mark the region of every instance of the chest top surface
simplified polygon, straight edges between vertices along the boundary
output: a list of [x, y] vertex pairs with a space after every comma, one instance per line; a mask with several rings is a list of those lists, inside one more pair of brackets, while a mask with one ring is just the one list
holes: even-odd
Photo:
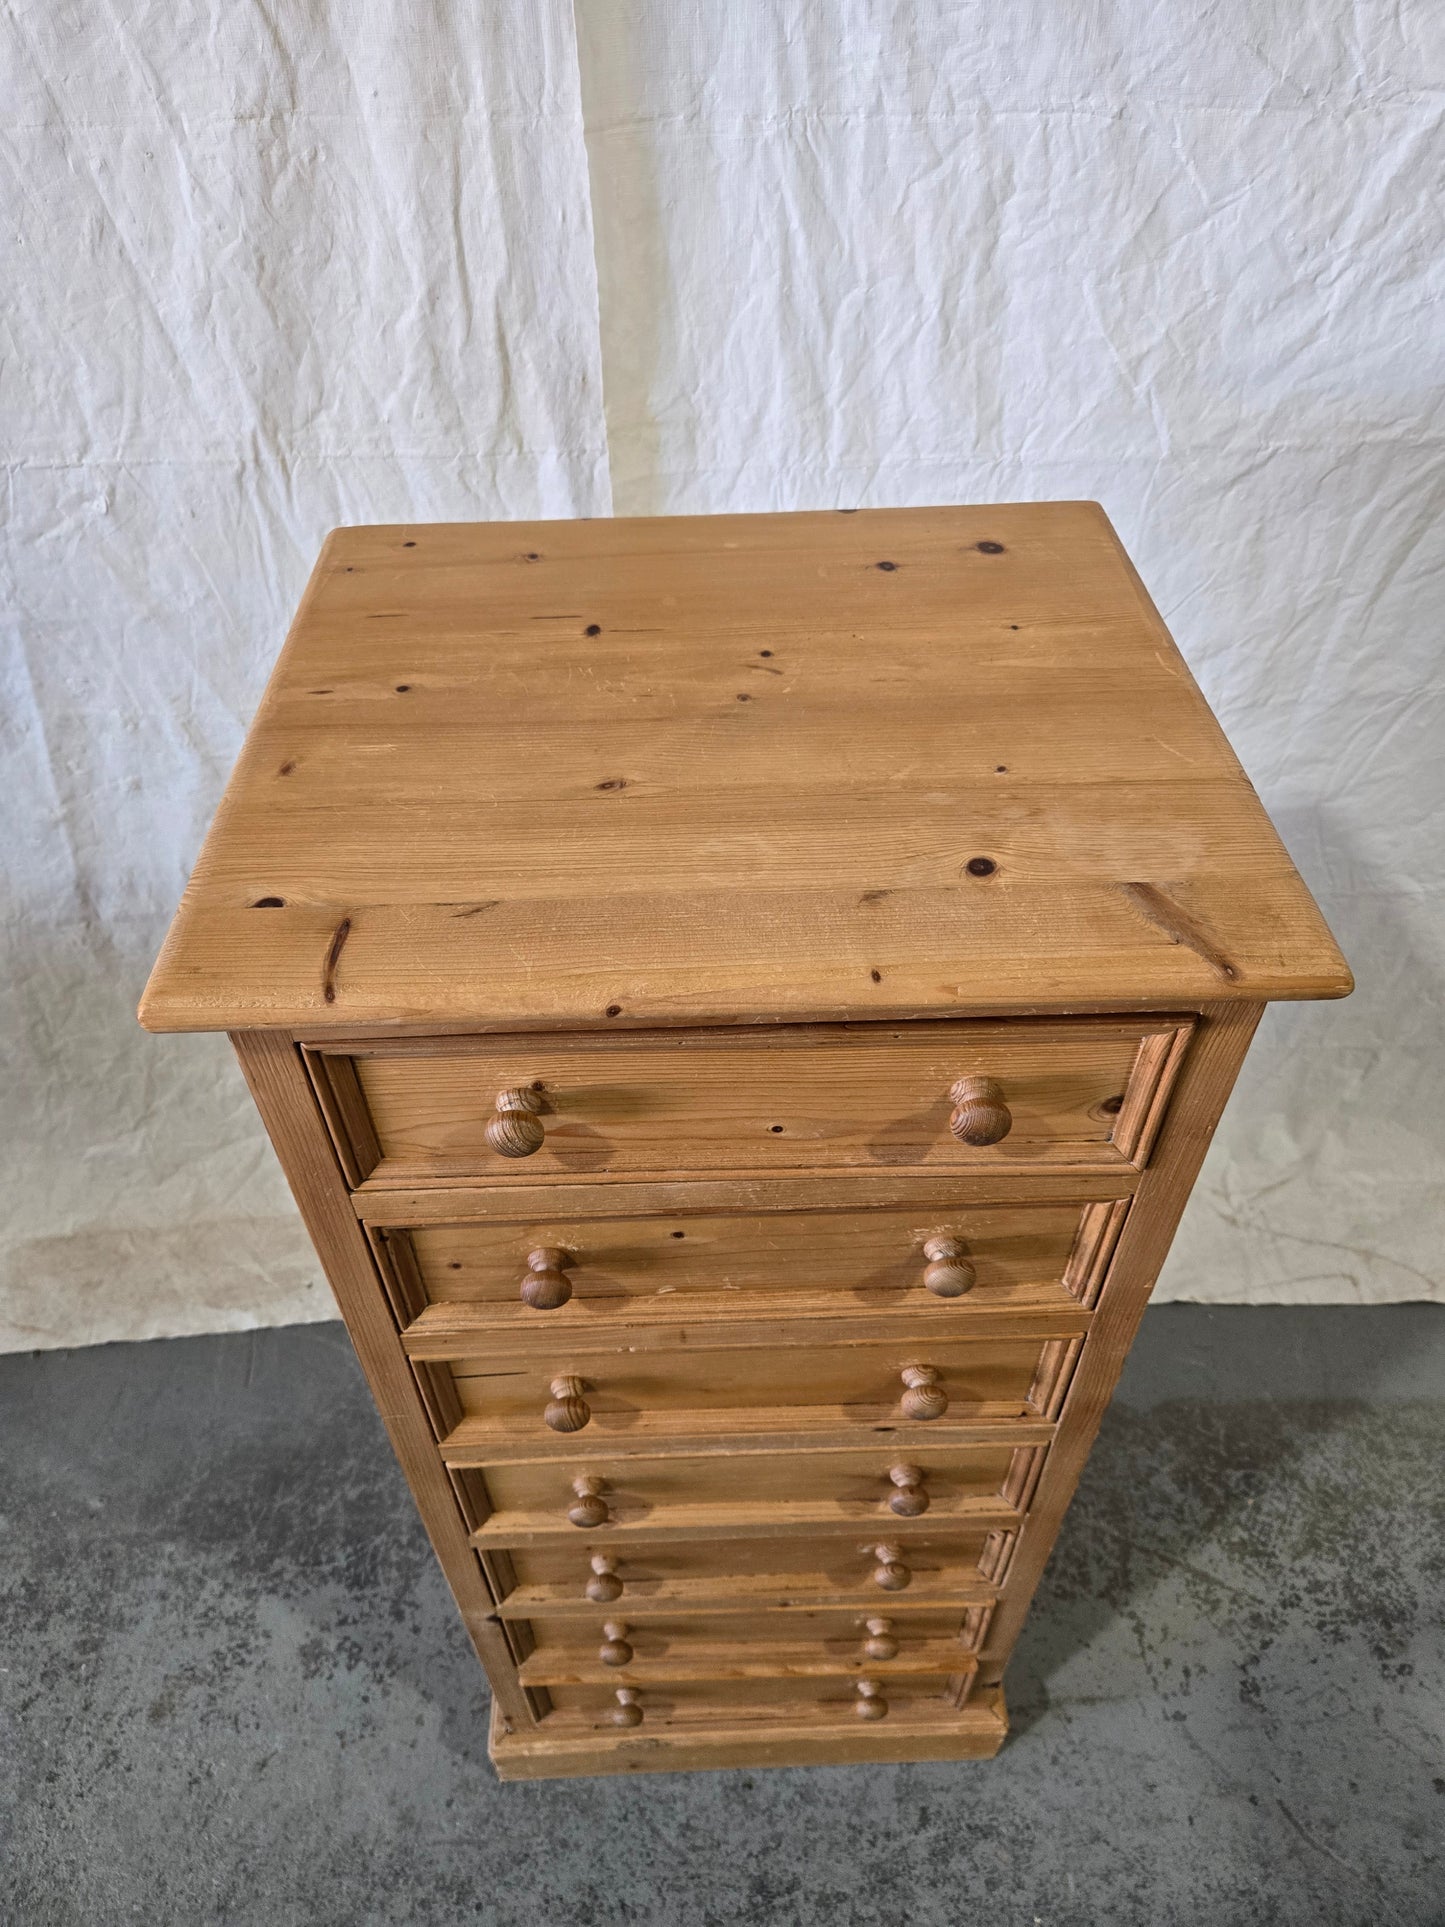
[[144, 998], [141, 1022], [158, 1031], [271, 1027], [302, 1031], [877, 1019], [1345, 995], [1352, 979], [1325, 925], [1100, 508], [1065, 503], [751, 516], [341, 529], [328, 538]]

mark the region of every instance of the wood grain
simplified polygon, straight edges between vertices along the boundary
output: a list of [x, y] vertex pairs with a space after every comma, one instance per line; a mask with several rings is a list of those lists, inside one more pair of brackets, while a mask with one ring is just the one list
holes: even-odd
[[984, 1677], [996, 1677], [1018, 1634], [1126, 1358], [1156, 1278], [1262, 1012], [1259, 1006], [1221, 1005], [1204, 1012], [1163, 1128], [1156, 1160], [1130, 1208], [1082, 1355], [1059, 1414], [1060, 1430], [1043, 1467], [1013, 1559], [1007, 1598], [991, 1625]]
[[[781, 1665], [771, 1676], [737, 1665], [729, 1672], [721, 1660], [716, 1674], [684, 1676], [653, 1684], [638, 1680], [635, 1687], [653, 1729], [664, 1723], [676, 1728], [704, 1729], [742, 1717], [761, 1728], [790, 1723], [800, 1712], [811, 1711], [824, 1718], [848, 1715], [856, 1704], [856, 1685], [850, 1669], [838, 1666], [828, 1670], [786, 1672]], [[968, 1656], [960, 1649], [951, 1662], [928, 1672], [898, 1674], [887, 1683], [889, 1708], [923, 1713], [955, 1708], [974, 1669]], [[563, 1732], [573, 1723], [607, 1722], [619, 1681], [599, 1668], [596, 1682], [547, 1684], [553, 1711], [542, 1726]], [[888, 1669], [874, 1667], [871, 1674], [881, 1674]]]
[[[535, 1542], [540, 1536], [567, 1543], [576, 1535], [567, 1518], [574, 1478], [580, 1470], [601, 1480], [609, 1511], [607, 1545], [638, 1537], [690, 1536], [709, 1529], [736, 1538], [847, 1525], [889, 1539], [906, 1523], [892, 1514], [890, 1470], [898, 1457], [896, 1445], [797, 1454], [691, 1454], [683, 1440], [676, 1451], [647, 1458], [620, 1459], [578, 1437], [570, 1442], [571, 1458], [563, 1461], [488, 1461], [484, 1469], [492, 1510], [472, 1535], [474, 1544], [487, 1547]], [[909, 1457], [924, 1475], [931, 1496], [927, 1520], [939, 1531], [1016, 1524], [1019, 1507], [1005, 1492], [1019, 1449], [1007, 1441], [985, 1445], [936, 1444], [910, 1432]]]
[[[731, 1407], [714, 1411], [692, 1410], [686, 1433], [680, 1430], [675, 1414], [641, 1414], [632, 1426], [609, 1433], [604, 1446], [608, 1457], [614, 1461], [647, 1460], [680, 1448], [692, 1457], [741, 1459], [760, 1456], [786, 1460], [797, 1452], [813, 1455], [858, 1449], [866, 1436], [847, 1426], [837, 1408], [823, 1407], [772, 1432], [737, 1428]], [[557, 1438], [544, 1428], [493, 1426], [470, 1417], [459, 1422], [451, 1432], [438, 1433], [440, 1453], [454, 1470], [496, 1463], [549, 1464], [576, 1457], [580, 1442]], [[953, 1445], [997, 1445], [1001, 1440], [1017, 1447], [1046, 1446], [1056, 1431], [1053, 1423], [1033, 1418], [1010, 1421], [993, 1418], [934, 1422], [929, 1438]], [[897, 1452], [901, 1429], [886, 1421], [867, 1432], [866, 1438]], [[916, 1426], [905, 1425], [902, 1436], [914, 1440], [920, 1435]], [[600, 1444], [600, 1435], [593, 1435], [588, 1447]]]
[[[472, 1438], [536, 1436], [548, 1400], [584, 1399], [589, 1416], [567, 1429], [586, 1427], [595, 1450], [644, 1421], [661, 1419], [677, 1435], [687, 1435], [694, 1414], [706, 1414], [735, 1434], [795, 1428], [891, 1430], [902, 1440], [925, 1423], [935, 1436], [947, 1427], [1044, 1416], [1028, 1403], [1049, 1339], [1038, 1334], [986, 1339], [923, 1339], [900, 1333], [828, 1345], [812, 1343], [799, 1331], [792, 1348], [725, 1341], [736, 1335], [714, 1325], [664, 1328], [657, 1349], [634, 1347], [624, 1332], [608, 1350], [596, 1350], [581, 1338], [550, 1339], [541, 1330], [500, 1350], [458, 1357], [444, 1337], [437, 1347], [449, 1353], [462, 1426]], [[566, 1395], [556, 1389], [562, 1374], [578, 1382]]]
[[[879, 1534], [844, 1525], [783, 1535], [719, 1537], [711, 1533], [661, 1539], [635, 1533], [620, 1544], [604, 1532], [488, 1550], [483, 1562], [506, 1561], [506, 1578], [498, 1584], [499, 1614], [505, 1620], [594, 1619], [600, 1606], [585, 1595], [596, 1557], [605, 1558], [621, 1587], [607, 1603], [622, 1606], [639, 1627], [649, 1616], [712, 1611], [773, 1615], [832, 1607], [877, 1612], [885, 1596], [872, 1580]], [[998, 1550], [990, 1528], [927, 1520], [890, 1523], [885, 1532], [902, 1547], [912, 1576], [907, 1591], [886, 1596], [886, 1610], [901, 1622], [909, 1613], [964, 1609], [994, 1600]]]
[[[807, 1298], [814, 1313], [829, 1299], [889, 1309], [927, 1308], [928, 1241], [954, 1239], [975, 1273], [966, 1309], [970, 1322], [988, 1310], [1012, 1311], [1023, 1298], [1055, 1303], [1067, 1290], [1064, 1280], [1090, 1263], [1085, 1207], [1071, 1204], [962, 1209], [940, 1214], [921, 1203], [918, 1209], [722, 1214], [688, 1211], [688, 1190], [673, 1192], [674, 1209], [651, 1217], [591, 1219], [581, 1214], [418, 1226], [409, 1235], [428, 1303], [514, 1308], [534, 1250], [563, 1250], [572, 1297], [559, 1311], [565, 1320], [652, 1316], [674, 1303], [674, 1316], [691, 1315], [701, 1298], [738, 1300], [758, 1313], [793, 1310], [793, 1299]], [[555, 1314], [544, 1321], [550, 1329], [562, 1320]]]
[[920, 1675], [940, 1680], [967, 1666], [967, 1653], [959, 1636], [958, 1623], [904, 1642], [894, 1658], [885, 1661], [865, 1652], [862, 1618], [857, 1625], [830, 1636], [788, 1638], [762, 1635], [732, 1623], [699, 1618], [699, 1626], [681, 1629], [682, 1637], [667, 1638], [651, 1626], [639, 1629], [640, 1644], [627, 1640], [632, 1657], [617, 1667], [599, 1658], [599, 1633], [594, 1631], [585, 1647], [565, 1647], [555, 1642], [533, 1650], [517, 1669], [524, 1685], [551, 1688], [615, 1683], [619, 1678], [643, 1688], [664, 1687], [683, 1682], [772, 1681], [776, 1690], [780, 1681], [869, 1677], [912, 1683]]
[[352, 1196], [353, 1211], [368, 1225], [403, 1228], [433, 1224], [480, 1224], [488, 1222], [674, 1215], [682, 1218], [713, 1214], [780, 1213], [901, 1208], [919, 1216], [921, 1222], [948, 1222], [954, 1213], [993, 1205], [1014, 1207], [1061, 1203], [1106, 1203], [1131, 1196], [1140, 1175], [1128, 1165], [1105, 1172], [1050, 1167], [1025, 1174], [963, 1172], [946, 1174], [851, 1171], [841, 1187], [836, 1174], [820, 1176], [806, 1172], [724, 1179], [595, 1181], [428, 1183], [404, 1186], [362, 1184]]
[[927, 1674], [946, 1675], [960, 1667], [970, 1650], [960, 1609], [932, 1605], [900, 1609], [896, 1615], [880, 1616], [874, 1610], [801, 1607], [781, 1612], [755, 1609], [744, 1612], [654, 1612], [627, 1619], [593, 1608], [590, 1615], [547, 1615], [531, 1623], [531, 1651], [519, 1671], [526, 1685], [604, 1684], [621, 1674], [626, 1683], [643, 1685], [682, 1680], [721, 1680], [740, 1677], [806, 1677]]
[[[526, 1170], [541, 1180], [568, 1173], [580, 1177], [882, 1167], [1029, 1172], [1049, 1164], [1110, 1169], [1143, 1162], [1149, 1148], [1140, 1123], [1154, 1114], [1162, 1080], [1177, 1062], [1176, 1043], [1190, 1020], [1082, 1018], [1061, 1022], [936, 1024], [664, 1032], [618, 1037], [443, 1039], [354, 1052], [356, 1071], [383, 1156], [370, 1177], [377, 1184], [494, 1176], [508, 1169], [494, 1150], [495, 1103], [521, 1087], [544, 1114], [524, 1120], [538, 1131]], [[958, 1116], [952, 1091], [976, 1087], [1000, 1092], [1011, 1127], [1003, 1141], [962, 1142], [949, 1125]], [[1115, 1142], [1118, 1122], [1126, 1122], [1128, 1140]], [[969, 1066], [989, 1075], [959, 1078]]]
[[365, 1182], [381, 1160], [382, 1155], [353, 1060], [345, 1056], [302, 1051], [314, 1091], [348, 1184], [355, 1188]]
[[528, 1305], [446, 1301], [423, 1308], [402, 1334], [404, 1346], [414, 1359], [451, 1360], [482, 1356], [488, 1369], [546, 1365], [558, 1354], [593, 1361], [579, 1370], [601, 1369], [598, 1360], [651, 1352], [668, 1353], [662, 1369], [673, 1369], [676, 1353], [722, 1348], [791, 1346], [806, 1354], [872, 1344], [898, 1344], [902, 1332], [909, 1347], [940, 1342], [1033, 1339], [1087, 1330], [1089, 1314], [1062, 1284], [1002, 1287], [981, 1307], [921, 1294], [919, 1300], [900, 1303], [897, 1295], [793, 1292], [774, 1300], [760, 1292], [671, 1293], [655, 1298], [628, 1296], [570, 1303], [556, 1312], [539, 1312]]
[[338, 530], [327, 542], [142, 1005], [153, 1029], [532, 1026], [875, 1018], [1345, 994], [1351, 981], [1335, 945], [1099, 507], [1081, 503], [736, 517]]
[[974, 1688], [966, 1705], [957, 1710], [931, 1700], [924, 1705], [904, 1700], [881, 1727], [864, 1725], [827, 1707], [810, 1708], [788, 1703], [785, 1718], [759, 1719], [753, 1707], [741, 1721], [704, 1716], [698, 1722], [662, 1718], [635, 1735], [600, 1734], [590, 1720], [564, 1715], [520, 1731], [494, 1703], [489, 1748], [499, 1779], [512, 1780], [730, 1768], [989, 1758], [998, 1752], [1008, 1729], [1001, 1687]]
[[531, 1705], [515, 1678], [508, 1646], [494, 1617], [494, 1602], [436, 1448], [424, 1401], [403, 1353], [365, 1239], [349, 1206], [346, 1182], [299, 1052], [285, 1037], [248, 1032], [231, 1038], [241, 1067], [308, 1230], [322, 1260], [371, 1391], [469, 1633], [487, 1669], [500, 1705], [513, 1721], [530, 1721]]

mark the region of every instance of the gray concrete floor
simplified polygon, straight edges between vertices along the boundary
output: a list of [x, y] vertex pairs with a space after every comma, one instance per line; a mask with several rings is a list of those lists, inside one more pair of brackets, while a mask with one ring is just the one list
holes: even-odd
[[7, 1923], [485, 1923], [489, 1926], [944, 1927], [990, 1924], [1444, 1923], [1445, 1307], [1151, 1311], [1009, 1675], [1015, 1734], [996, 1762], [497, 1786], [485, 1759], [485, 1690], [338, 1326], [0, 1359], [0, 1499], [7, 1549], [0, 1584], [0, 1919]]

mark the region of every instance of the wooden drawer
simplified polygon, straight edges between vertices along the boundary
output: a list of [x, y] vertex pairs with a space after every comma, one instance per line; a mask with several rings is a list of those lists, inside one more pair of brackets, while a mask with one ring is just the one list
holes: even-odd
[[928, 1608], [890, 1611], [882, 1604], [867, 1609], [629, 1616], [619, 1607], [593, 1608], [589, 1619], [547, 1618], [510, 1624], [519, 1652], [523, 1685], [640, 1684], [761, 1677], [896, 1676], [946, 1673], [972, 1659], [981, 1641], [989, 1609]]
[[[544, 1333], [435, 1366], [438, 1399], [455, 1407], [447, 1447], [556, 1443], [562, 1454], [591, 1454], [631, 1440], [658, 1442], [704, 1436], [887, 1434], [903, 1456], [961, 1427], [1053, 1418], [1062, 1404], [1081, 1340], [1029, 1332], [981, 1339], [899, 1336], [897, 1318], [879, 1321], [881, 1333], [866, 1327], [848, 1343], [809, 1343], [804, 1329], [791, 1344], [743, 1342], [725, 1328], [673, 1326], [632, 1338], [624, 1330], [607, 1349], [593, 1349], [582, 1335], [554, 1343]], [[423, 1323], [404, 1334], [411, 1355], [432, 1358], [457, 1344], [452, 1332]]]
[[861, 1723], [859, 1712], [866, 1699], [872, 1714], [868, 1724], [964, 1707], [973, 1682], [975, 1662], [961, 1653], [956, 1669], [883, 1680], [881, 1673], [869, 1674], [867, 1688], [846, 1674], [811, 1679], [783, 1676], [670, 1682], [656, 1685], [598, 1684], [559, 1685], [545, 1689], [549, 1707], [540, 1724], [542, 1731], [575, 1726], [605, 1732], [702, 1728], [746, 1721], [750, 1727], [787, 1726], [806, 1716]]
[[[575, 1450], [571, 1460], [477, 1459], [474, 1543], [481, 1549], [588, 1535], [588, 1544], [605, 1525], [608, 1540], [678, 1537], [695, 1540], [707, 1530], [763, 1538], [824, 1527], [866, 1529], [871, 1544], [892, 1539], [902, 1524], [925, 1516], [939, 1534], [1015, 1527], [1028, 1500], [1044, 1446], [1041, 1438], [940, 1446], [911, 1438], [906, 1445], [785, 1453], [673, 1451], [629, 1458]], [[918, 1477], [894, 1478], [895, 1468], [905, 1467]]]
[[894, 1209], [743, 1211], [694, 1215], [687, 1211], [686, 1187], [677, 1187], [674, 1208], [653, 1215], [590, 1217], [495, 1216], [478, 1221], [383, 1228], [377, 1232], [401, 1316], [407, 1322], [437, 1303], [517, 1310], [517, 1328], [597, 1325], [630, 1318], [709, 1317], [800, 1306], [806, 1293], [838, 1309], [891, 1310], [948, 1303], [970, 1312], [1029, 1312], [1051, 1304], [1091, 1303], [1127, 1206], [1126, 1201], [942, 1208], [933, 1200]]
[[[577, 1532], [572, 1540], [492, 1547], [481, 1555], [503, 1619], [591, 1619], [602, 1606], [636, 1618], [709, 1608], [766, 1613], [794, 1607], [871, 1606], [902, 1599], [924, 1609], [952, 1606], [954, 1613], [989, 1604], [1006, 1574], [1014, 1536], [1001, 1528], [940, 1528], [925, 1521], [888, 1520], [880, 1533], [795, 1531], [783, 1536], [652, 1540], [632, 1534], [621, 1545], [610, 1531]], [[892, 1547], [892, 1558], [879, 1560], [878, 1544]]]
[[[1021, 1172], [1045, 1168], [1124, 1170], [1144, 1164], [1190, 1030], [1190, 1018], [1096, 1018], [663, 1032], [557, 1037], [473, 1037], [321, 1044], [310, 1053], [317, 1088], [353, 1179], [393, 1184], [448, 1178], [517, 1180], [519, 1170], [538, 1177], [886, 1169]], [[987, 1118], [973, 1105], [968, 1129], [1007, 1129], [997, 1143], [962, 1142], [952, 1129], [955, 1084], [968, 1079], [990, 1079], [1000, 1095]], [[497, 1099], [514, 1092], [538, 1114], [510, 1111], [499, 1126]], [[510, 1144], [517, 1155], [500, 1155], [492, 1140]]]
[[799, 1693], [783, 1680], [767, 1699], [736, 1699], [730, 1690], [674, 1693], [655, 1687], [640, 1691], [633, 1707], [638, 1723], [624, 1728], [611, 1723], [617, 1696], [575, 1700], [585, 1689], [539, 1690], [530, 1695], [539, 1704], [525, 1724], [508, 1716], [494, 1697], [489, 1751], [502, 1781], [707, 1768], [840, 1764], [989, 1758], [997, 1752], [1008, 1730], [1001, 1686], [951, 1674], [940, 1691], [937, 1680], [880, 1681], [887, 1713], [867, 1721], [856, 1716], [856, 1692]]

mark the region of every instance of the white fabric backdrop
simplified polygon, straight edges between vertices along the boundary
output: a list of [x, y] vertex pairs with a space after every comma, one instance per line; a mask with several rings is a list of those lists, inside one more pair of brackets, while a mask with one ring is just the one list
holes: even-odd
[[9, 4], [5, 128], [7, 565], [15, 641], [3, 679], [12, 913], [6, 917], [7, 1167], [0, 1345], [19, 1348], [329, 1316], [330, 1306], [222, 1042], [142, 1037], [132, 1007], [320, 537], [336, 522], [1097, 495], [1110, 510], [1355, 965], [1361, 988], [1349, 1003], [1271, 1011], [1160, 1292], [1226, 1302], [1443, 1296], [1438, 1253], [1445, 1084], [1441, 1044], [1441, 687], [1440, 50], [1432, 0], [1196, 0], [942, 5], [576, 2], [502, 10], [319, 3], [299, 12], [92, 2], [83, 14]]
[[1215, 1301], [1384, 1299], [1440, 1293], [1445, 1074], [1439, 987], [1445, 965], [1440, 636], [1442, 549], [1441, 117], [1445, 15], [1437, 0], [1086, 0], [846, 1], [827, 7], [763, 0], [681, 9], [671, 0], [578, 0], [614, 501], [618, 513], [1086, 496], [1106, 505], [1349, 955], [1361, 987], [1348, 1003], [1270, 1012], [1159, 1291]]
[[24, 1348], [334, 1315], [224, 1039], [147, 1039], [133, 1007], [323, 534], [337, 522], [607, 513], [596, 288], [570, 0], [503, 8], [326, 3], [268, 9], [228, 0], [90, 0], [78, 7], [12, 3], [3, 13], [9, 97], [0, 124], [8, 337], [3, 352], [8, 608], [15, 624], [2, 687], [10, 885], [0, 1018], [7, 1049], [0, 1346]]

